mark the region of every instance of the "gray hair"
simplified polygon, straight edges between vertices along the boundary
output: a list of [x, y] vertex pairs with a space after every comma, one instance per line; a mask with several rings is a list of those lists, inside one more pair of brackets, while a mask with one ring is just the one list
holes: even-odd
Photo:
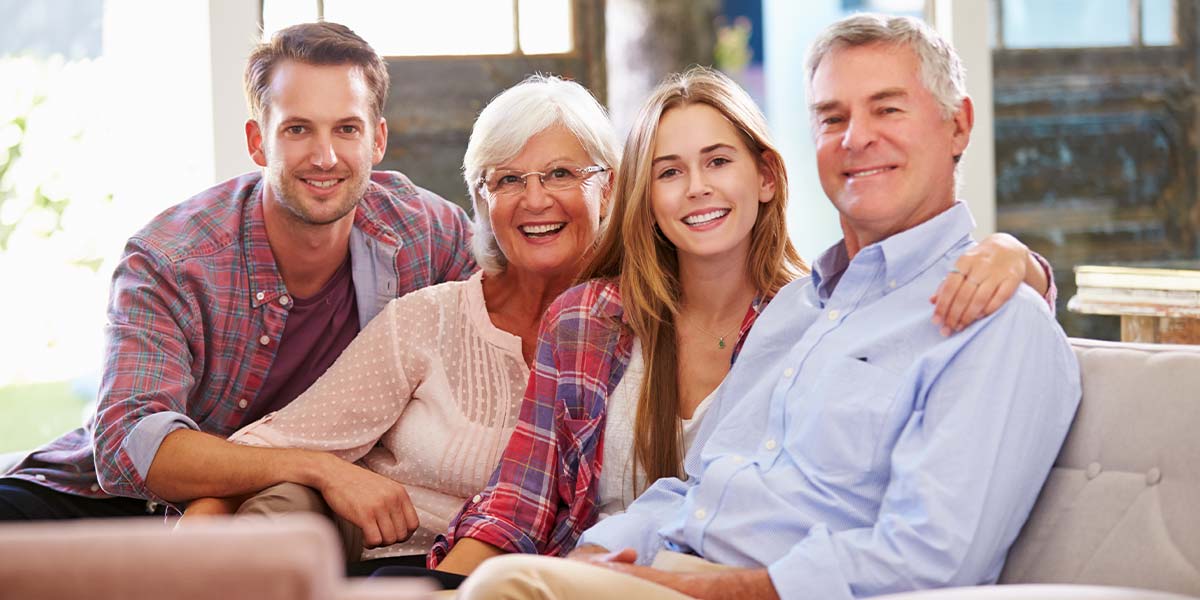
[[[482, 181], [487, 170], [507, 162], [518, 154], [530, 138], [555, 125], [562, 126], [573, 134], [595, 164], [615, 171], [619, 166], [620, 154], [618, 137], [606, 111], [586, 88], [577, 83], [549, 75], [535, 74], [496, 96], [481, 112], [474, 125], [463, 161], [463, 172], [474, 210], [472, 248], [477, 263], [485, 272], [495, 273], [503, 271], [509, 264], [497, 244], [482, 191]], [[584, 193], [599, 193], [600, 186], [587, 186]]]
[[874, 44], [907, 45], [919, 58], [921, 80], [941, 107], [944, 118], [950, 118], [959, 110], [966, 95], [964, 69], [957, 53], [949, 43], [928, 25], [916, 18], [862, 13], [839, 20], [827, 28], [812, 45], [807, 62], [808, 81], [810, 85], [822, 60], [836, 49]]

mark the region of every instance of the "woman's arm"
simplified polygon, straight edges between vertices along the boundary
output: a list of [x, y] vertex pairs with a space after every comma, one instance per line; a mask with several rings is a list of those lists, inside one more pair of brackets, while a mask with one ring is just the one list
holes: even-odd
[[940, 327], [943, 336], [961, 330], [977, 320], [993, 313], [1012, 297], [1021, 283], [1026, 283], [1046, 299], [1053, 312], [1056, 290], [1048, 263], [1013, 236], [1003, 233], [995, 233], [961, 255], [930, 301], [935, 304], [933, 322]]

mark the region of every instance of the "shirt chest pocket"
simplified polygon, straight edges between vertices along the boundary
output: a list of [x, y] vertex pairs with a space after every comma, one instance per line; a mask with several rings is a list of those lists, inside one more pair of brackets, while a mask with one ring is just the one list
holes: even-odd
[[890, 434], [888, 426], [901, 377], [860, 359], [839, 357], [826, 365], [813, 381], [797, 381], [797, 387], [806, 391], [794, 409], [798, 420], [790, 426], [794, 441], [790, 446], [798, 452], [797, 461], [814, 467], [811, 476], [864, 474], [873, 470], [883, 459], [881, 445]]

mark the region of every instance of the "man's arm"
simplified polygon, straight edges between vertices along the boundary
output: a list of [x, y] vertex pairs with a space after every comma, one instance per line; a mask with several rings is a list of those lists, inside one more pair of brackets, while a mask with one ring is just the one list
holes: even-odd
[[1068, 429], [1080, 396], [1077, 365], [1072, 352], [1047, 311], [1028, 296], [1010, 303], [992, 319], [944, 341], [913, 367], [925, 374], [917, 385], [912, 413], [892, 449], [888, 481], [874, 527], [836, 531], [819, 522], [780, 559], [767, 567], [779, 595], [791, 598], [846, 598], [933, 587], [980, 584], [996, 579], [1006, 553], [1028, 515]]

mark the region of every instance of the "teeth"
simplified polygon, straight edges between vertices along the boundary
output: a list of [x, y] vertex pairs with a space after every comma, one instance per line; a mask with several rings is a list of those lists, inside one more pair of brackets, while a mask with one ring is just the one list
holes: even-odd
[[849, 177], [854, 178], [861, 177], [865, 177], [875, 175], [889, 170], [890, 169], [887, 167], [878, 168], [864, 171], [849, 173]]
[[319, 188], [329, 188], [337, 184], [339, 180], [326, 180], [322, 181], [310, 180], [304, 180], [309, 184]]
[[724, 216], [730, 212], [728, 209], [719, 209], [700, 214], [687, 217], [682, 220], [689, 225], [696, 225], [703, 224]]
[[533, 225], [520, 226], [521, 231], [527, 234], [540, 235], [555, 232], [565, 227], [566, 223], [553, 223], [555, 224]]

